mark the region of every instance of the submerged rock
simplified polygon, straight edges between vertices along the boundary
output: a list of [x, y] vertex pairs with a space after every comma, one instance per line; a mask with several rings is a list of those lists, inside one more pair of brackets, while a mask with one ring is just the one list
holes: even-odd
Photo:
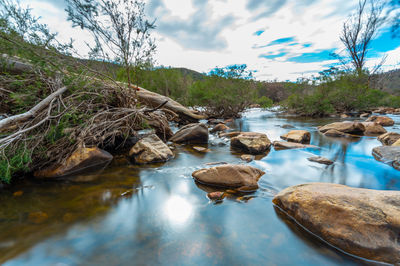
[[400, 191], [382, 191], [349, 187], [343, 185], [323, 183], [311, 183], [290, 187], [282, 191], [273, 199], [273, 203], [283, 210], [304, 227], [330, 244], [346, 252], [364, 258], [389, 263], [400, 263]]
[[204, 143], [208, 143], [209, 136], [208, 129], [206, 125], [201, 123], [196, 123], [198, 124], [189, 124], [183, 127], [176, 132], [170, 139], [171, 142], [178, 143], [195, 144]]
[[211, 168], [207, 168], [198, 170], [192, 173], [192, 175], [196, 181], [205, 184], [217, 186], [239, 188], [239, 187], [248, 186], [254, 187], [259, 185], [257, 183], [260, 177], [266, 173], [261, 170], [247, 165], [240, 165], [226, 164], [224, 165], [216, 166]]
[[210, 200], [217, 201], [223, 200], [225, 196], [225, 193], [220, 191], [215, 191], [217, 192], [211, 192], [207, 194], [207, 196]]
[[370, 122], [375, 122], [381, 125], [382, 126], [392, 126], [394, 125], [394, 121], [390, 117], [384, 116], [371, 116], [365, 121]]
[[381, 135], [377, 138], [383, 145], [390, 146], [396, 142], [396, 141], [400, 139], [400, 134], [395, 132], [388, 132], [386, 133]]
[[328, 165], [332, 165], [334, 162], [324, 157], [318, 156], [313, 156], [315, 157], [311, 157], [307, 158], [309, 161], [318, 163]]
[[288, 124], [285, 124], [280, 127], [286, 129], [291, 129], [296, 128], [292, 125]]
[[387, 132], [381, 125], [375, 122], [362, 122], [365, 128], [365, 130], [364, 134], [371, 135], [379, 135], [383, 134]]
[[304, 144], [291, 142], [279, 141], [274, 141], [273, 143], [275, 150], [293, 149], [313, 148], [318, 148], [317, 146]]
[[211, 133], [219, 132], [229, 130], [230, 128], [224, 124], [222, 123], [218, 124], [211, 130]]
[[250, 162], [254, 160], [255, 158], [255, 156], [254, 155], [244, 154], [240, 156], [241, 160], [248, 162]]
[[128, 156], [131, 156], [135, 162], [135, 163], [142, 164], [161, 162], [165, 162], [173, 157], [173, 153], [167, 145], [163, 141], [154, 134], [146, 137], [137, 142], [131, 149]]
[[198, 152], [205, 153], [209, 152], [211, 150], [209, 149], [204, 147], [196, 146], [191, 147]]
[[286, 140], [290, 142], [303, 143], [310, 143], [311, 136], [310, 132], [309, 132], [305, 130], [293, 130], [283, 135], [280, 138], [284, 140]]
[[318, 128], [318, 129], [321, 133], [325, 133], [330, 130], [335, 130], [344, 133], [352, 134], [357, 135], [363, 135], [364, 131], [365, 131], [365, 127], [362, 123], [358, 122], [355, 122], [345, 121], [343, 122], [337, 122], [326, 125]]
[[54, 166], [35, 172], [34, 175], [36, 177], [45, 178], [60, 177], [78, 173], [86, 170], [93, 167], [108, 164], [114, 157], [109, 153], [96, 147], [90, 148], [82, 148], [77, 149], [64, 163], [60, 165]]
[[231, 138], [231, 147], [235, 150], [240, 151], [251, 154], [261, 154], [269, 150], [271, 143], [266, 134], [261, 133], [249, 132], [242, 132], [242, 133], [235, 137]]

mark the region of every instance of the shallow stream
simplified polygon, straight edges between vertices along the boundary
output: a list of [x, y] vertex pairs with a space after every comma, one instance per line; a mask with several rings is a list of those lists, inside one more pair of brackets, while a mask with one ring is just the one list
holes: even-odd
[[[217, 204], [210, 202], [206, 196], [207, 192], [216, 190], [195, 183], [190, 174], [195, 170], [206, 167], [212, 162], [242, 163], [240, 155], [230, 151], [229, 140], [210, 135], [208, 147], [211, 151], [207, 153], [196, 152], [191, 146], [177, 145], [174, 150], [176, 157], [167, 163], [142, 167], [132, 165], [122, 157], [118, 157], [107, 167], [89, 175], [75, 176], [67, 180], [52, 182], [26, 180], [9, 190], [0, 190], [0, 264], [9, 265], [173, 265], [364, 265], [365, 261], [343, 254], [302, 229], [275, 208], [271, 201], [275, 194], [286, 187], [307, 182], [330, 182], [356, 187], [389, 190], [400, 190], [400, 172], [374, 159], [371, 154], [372, 148], [382, 145], [373, 137], [364, 137], [352, 140], [328, 138], [318, 133], [316, 127], [339, 119], [310, 119], [292, 117], [253, 108], [229, 126], [237, 130], [266, 133], [272, 141], [290, 130], [280, 127], [285, 124], [311, 131], [311, 144], [321, 147], [317, 149], [288, 150], [276, 151], [272, 148], [268, 155], [259, 158], [249, 164], [266, 172], [259, 182], [260, 189], [252, 194], [231, 196]], [[307, 160], [311, 155], [321, 155], [336, 162], [330, 166], [314, 163]], [[396, 125], [386, 130], [400, 132]], [[391, 116], [399, 124], [400, 117]]]

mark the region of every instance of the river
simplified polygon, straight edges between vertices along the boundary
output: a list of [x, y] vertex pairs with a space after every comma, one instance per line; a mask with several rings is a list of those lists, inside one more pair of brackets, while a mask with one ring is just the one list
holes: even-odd
[[[373, 137], [364, 137], [357, 139], [338, 139], [328, 138], [318, 133], [315, 127], [339, 120], [331, 118], [324, 119], [299, 118], [261, 109], [251, 109], [229, 127], [238, 130], [266, 133], [271, 140], [279, 140], [279, 136], [289, 131], [280, 126], [288, 124], [311, 132], [311, 144], [321, 147], [318, 149], [286, 150], [276, 151], [272, 148], [268, 155], [258, 158], [249, 164], [266, 172], [259, 182], [260, 189], [256, 193], [228, 197], [221, 203], [211, 203], [205, 195], [213, 189], [195, 183], [190, 174], [195, 170], [206, 167], [212, 162], [243, 163], [239, 155], [230, 150], [229, 141], [210, 134], [209, 153], [198, 153], [189, 146], [177, 145], [174, 150], [176, 157], [166, 163], [148, 166], [135, 166], [122, 157], [117, 157], [109, 166], [94, 173], [72, 177], [67, 180], [52, 181], [24, 180], [10, 189], [0, 191], [0, 263], [6, 265], [245, 265], [359, 265], [367, 262], [347, 255], [326, 244], [297, 225], [276, 209], [271, 201], [275, 194], [286, 187], [307, 182], [326, 182], [343, 184], [354, 187], [390, 190], [400, 190], [400, 172], [374, 159], [371, 154], [372, 148], [382, 145]], [[313, 155], [320, 155], [336, 161], [331, 167], [306, 160]], [[396, 125], [386, 130], [400, 132]], [[399, 124], [400, 117], [390, 116]]]

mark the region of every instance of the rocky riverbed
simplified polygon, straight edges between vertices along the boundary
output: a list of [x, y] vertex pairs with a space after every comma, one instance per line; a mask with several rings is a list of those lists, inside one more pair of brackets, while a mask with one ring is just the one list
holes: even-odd
[[[399, 130], [400, 116], [390, 114], [385, 119], [373, 117], [365, 124], [366, 118], [333, 118], [321, 119], [301, 118], [253, 108], [236, 121], [200, 121], [205, 125], [192, 125], [181, 128], [171, 127], [176, 134], [166, 145], [157, 136], [149, 134], [133, 146], [127, 156], [115, 156], [110, 164], [110, 155], [92, 150], [81, 150], [70, 160], [73, 166], [57, 169], [57, 179], [29, 179], [0, 193], [0, 262], [7, 265], [78, 264], [100, 264], [106, 262], [120, 264], [172, 264], [319, 265], [354, 265], [367, 262], [359, 257], [391, 263], [397, 262], [399, 223], [396, 213], [399, 209], [396, 190], [400, 190], [400, 171], [395, 169], [398, 161], [395, 153]], [[78, 158], [85, 160], [84, 166], [91, 166], [87, 174], [76, 174], [73, 167], [79, 166]], [[96, 164], [86, 158], [93, 152], [107, 164]], [[315, 187], [292, 187], [313, 182]], [[60, 171], [67, 169], [69, 176], [64, 178]], [[390, 133], [377, 138], [383, 130]], [[331, 219], [331, 211], [337, 219]], [[338, 186], [326, 183], [346, 185]]]

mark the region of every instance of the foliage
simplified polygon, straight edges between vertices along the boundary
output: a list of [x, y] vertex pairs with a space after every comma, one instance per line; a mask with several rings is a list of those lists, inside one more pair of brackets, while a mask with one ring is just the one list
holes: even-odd
[[68, 20], [72, 21], [74, 27], [78, 27], [88, 30], [93, 37], [96, 45], [92, 47], [90, 54], [92, 59], [101, 59], [110, 62], [116, 62], [123, 65], [127, 75], [128, 85], [132, 84], [131, 74], [132, 67], [136, 67], [150, 60], [152, 55], [156, 48], [153, 40], [150, 35], [150, 30], [155, 28], [154, 22], [147, 21], [144, 10], [145, 2], [138, 0], [98, 0], [94, 1], [88, 0], [67, 0], [67, 6]]
[[29, 165], [32, 161], [31, 156], [31, 152], [27, 150], [23, 147], [19, 147], [13, 154], [12, 156], [6, 158], [4, 157], [0, 157], [0, 182], [6, 183], [10, 183], [12, 176], [16, 173], [25, 173], [29, 171]]
[[267, 108], [272, 107], [273, 103], [273, 101], [271, 99], [266, 96], [262, 96], [256, 100], [256, 103], [260, 105], [263, 108]]

